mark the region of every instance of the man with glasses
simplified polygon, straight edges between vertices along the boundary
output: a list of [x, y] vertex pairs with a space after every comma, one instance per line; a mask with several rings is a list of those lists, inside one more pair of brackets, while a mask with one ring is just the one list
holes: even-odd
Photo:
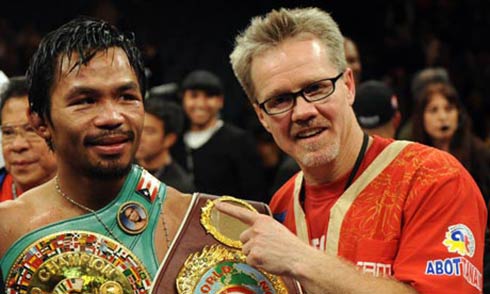
[[454, 158], [443, 152], [418, 144], [368, 136], [358, 124], [352, 106], [355, 99], [355, 84], [352, 70], [347, 67], [344, 53], [343, 38], [337, 25], [328, 13], [314, 8], [273, 11], [263, 17], [254, 18], [248, 28], [237, 38], [231, 61], [235, 73], [247, 94], [261, 123], [273, 136], [279, 147], [297, 161], [302, 170], [280, 188], [272, 199], [271, 208], [275, 216], [284, 226], [272, 218], [222, 203], [216, 205], [219, 210], [236, 217], [251, 227], [240, 235], [248, 263], [269, 272], [292, 277], [298, 280], [307, 293], [481, 293], [483, 244], [487, 212], [478, 188], [468, 173]]
[[54, 154], [49, 148], [44, 139], [37, 135], [34, 129], [30, 126], [27, 114], [29, 106], [27, 95], [28, 93], [25, 77], [15, 77], [10, 79], [1, 95], [0, 110], [0, 118], [2, 137], [2, 149], [5, 162], [5, 166], [0, 172], [1, 189], [0, 192], [0, 202], [6, 200], [15, 199], [24, 192], [45, 182], [52, 178], [56, 173], [56, 160]]

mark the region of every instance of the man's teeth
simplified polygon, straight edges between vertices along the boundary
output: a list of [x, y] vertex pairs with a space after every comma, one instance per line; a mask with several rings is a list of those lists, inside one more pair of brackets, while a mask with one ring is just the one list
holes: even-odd
[[316, 135], [317, 134], [321, 132], [321, 130], [319, 129], [315, 129], [317, 130], [312, 130], [299, 133], [297, 136], [299, 138], [305, 138]]

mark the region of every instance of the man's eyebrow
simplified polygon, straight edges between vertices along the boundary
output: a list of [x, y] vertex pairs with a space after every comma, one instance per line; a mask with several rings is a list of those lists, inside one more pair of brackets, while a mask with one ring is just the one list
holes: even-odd
[[[67, 97], [69, 98], [78, 95], [85, 94], [89, 94], [93, 95], [99, 93], [100, 91], [96, 88], [91, 87], [87, 86], [75, 86], [69, 90], [66, 96]], [[116, 87], [115, 92], [119, 93], [122, 92], [129, 90], [139, 90], [139, 86], [136, 82], [130, 81], [132, 82], [123, 83]]]
[[264, 100], [264, 101], [275, 97], [286, 95], [293, 93], [293, 92], [286, 90], [278, 89], [276, 89], [265, 95]]
[[300, 89], [299, 87], [297, 91], [286, 90], [276, 89], [267, 94], [264, 100], [264, 101], [271, 98], [285, 95], [297, 93], [298, 91], [302, 91], [309, 86], [326, 79], [316, 78], [311, 78], [306, 80], [301, 83], [301, 87]]
[[118, 87], [117, 86], [117, 91], [122, 92], [128, 90], [139, 90], [139, 86], [136, 82], [132, 81], [130, 82], [129, 82], [122, 84]]
[[86, 94], [93, 94], [98, 92], [97, 90], [91, 87], [83, 86], [75, 86], [71, 88], [65, 96], [68, 98], [70, 98], [77, 95]]
[[24, 123], [10, 123], [2, 124], [1, 123], [0, 128], [7, 128], [24, 127], [29, 127], [30, 125], [30, 123], [28, 122]]

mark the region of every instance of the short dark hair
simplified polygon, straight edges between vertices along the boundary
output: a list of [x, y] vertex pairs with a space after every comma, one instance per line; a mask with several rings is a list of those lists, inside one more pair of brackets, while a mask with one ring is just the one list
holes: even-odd
[[187, 75], [183, 80], [181, 84], [181, 91], [182, 95], [186, 90], [201, 90], [211, 96], [215, 96], [222, 95], [224, 92], [223, 85], [221, 80], [218, 76], [211, 72], [206, 70], [194, 70]]
[[183, 112], [181, 107], [174, 102], [166, 101], [160, 97], [156, 96], [149, 96], [144, 102], [145, 112], [155, 116], [161, 120], [162, 120], [164, 127], [165, 134], [169, 134], [173, 133], [177, 135], [181, 134], [183, 128], [184, 118]]
[[2, 118], [1, 113], [7, 101], [13, 97], [22, 97], [28, 95], [28, 89], [26, 79], [24, 76], [17, 76], [9, 79], [2, 91], [0, 95], [0, 125], [2, 122]]
[[51, 120], [50, 113], [50, 107], [51, 103], [50, 94], [56, 74], [56, 70], [60, 70], [63, 57], [71, 58], [72, 54], [78, 54], [78, 60], [71, 70], [82, 65], [86, 65], [95, 55], [98, 52], [106, 50], [112, 47], [120, 47], [126, 54], [130, 64], [135, 72], [138, 79], [141, 92], [144, 98], [146, 90], [146, 79], [143, 62], [139, 49], [136, 47], [133, 34], [123, 34], [117, 28], [106, 22], [101, 20], [85, 17], [78, 17], [46, 35], [41, 42], [37, 50], [31, 60], [27, 73], [27, 78], [29, 89], [29, 100], [31, 111], [36, 113], [46, 119]]
[[391, 121], [398, 110], [398, 106], [397, 99], [393, 90], [384, 83], [377, 80], [369, 80], [360, 84], [358, 88], [356, 88], [355, 100], [353, 106], [357, 119], [362, 128], [367, 129], [373, 129], [384, 125]]

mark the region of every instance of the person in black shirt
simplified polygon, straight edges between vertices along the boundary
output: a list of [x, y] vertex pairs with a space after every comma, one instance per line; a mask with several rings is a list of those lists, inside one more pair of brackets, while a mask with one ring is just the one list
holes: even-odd
[[193, 175], [196, 188], [200, 192], [221, 195], [230, 195], [250, 200], [261, 200], [266, 197], [264, 173], [260, 165], [260, 161], [252, 135], [228, 123], [223, 122], [220, 118], [219, 113], [223, 106], [224, 100], [224, 93], [222, 84], [219, 78], [211, 72], [202, 70], [192, 71], [183, 81], [181, 87], [182, 105], [188, 120], [188, 126], [183, 136], [172, 149], [173, 157]]
[[192, 181], [192, 177], [176, 162], [172, 158], [169, 150], [175, 143], [182, 130], [183, 124], [183, 116], [182, 109], [175, 103], [165, 101], [162, 97], [155, 96], [151, 96], [144, 101], [145, 111], [144, 126], [140, 145], [137, 152], [136, 157], [139, 164], [166, 184], [183, 192], [194, 192], [195, 189]]

